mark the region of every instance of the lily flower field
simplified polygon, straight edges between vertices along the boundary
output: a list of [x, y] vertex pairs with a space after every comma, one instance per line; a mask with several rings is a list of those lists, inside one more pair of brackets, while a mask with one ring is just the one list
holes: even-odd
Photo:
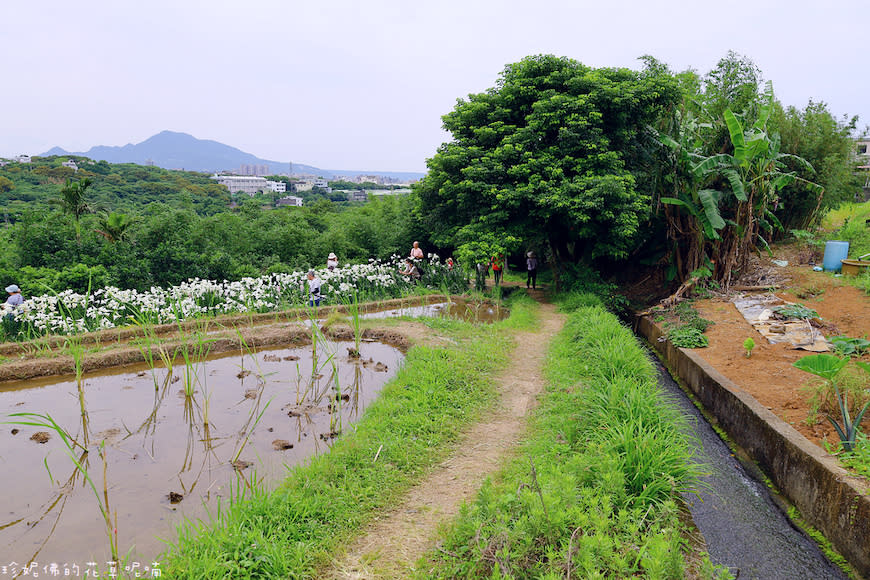
[[[66, 290], [31, 297], [13, 311], [3, 312], [1, 337], [5, 340], [28, 339], [49, 334], [73, 334], [130, 325], [134, 323], [165, 324], [192, 318], [244, 313], [261, 313], [302, 306], [307, 302], [306, 272], [296, 271], [291, 273], [277, 273], [256, 277], [247, 277], [237, 281], [221, 281], [192, 278], [181, 284], [166, 288], [154, 287], [144, 292], [108, 286], [83, 293]], [[449, 268], [436, 254], [430, 254], [428, 260], [421, 264], [422, 276], [418, 282], [400, 274], [399, 266], [403, 258], [394, 255], [390, 261], [371, 260], [362, 264], [347, 264], [331, 271], [325, 268], [315, 271], [322, 282], [321, 292], [325, 305], [391, 299], [405, 296], [427, 289], [461, 291], [467, 289], [468, 279], [462, 268]]]

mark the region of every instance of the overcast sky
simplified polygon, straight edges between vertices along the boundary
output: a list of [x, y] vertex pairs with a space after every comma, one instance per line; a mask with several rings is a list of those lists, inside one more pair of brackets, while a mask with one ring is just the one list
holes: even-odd
[[504, 65], [528, 55], [546, 53], [573, 58], [589, 66], [641, 68], [637, 58], [648, 53], [679, 71], [691, 68], [706, 74], [729, 49], [753, 59], [784, 104], [804, 107], [810, 99], [826, 102], [834, 115], [859, 115], [862, 128], [870, 119], [870, 0], [721, 2], [662, 0], [478, 0], [310, 0], [149, 0], [5, 1], [0, 9], [0, 156], [43, 153], [54, 146], [81, 152], [93, 146], [138, 143], [167, 128], [228, 144], [263, 158], [309, 164], [326, 169], [401, 171], [425, 171], [425, 162], [447, 138], [440, 119], [460, 98], [492, 87]]

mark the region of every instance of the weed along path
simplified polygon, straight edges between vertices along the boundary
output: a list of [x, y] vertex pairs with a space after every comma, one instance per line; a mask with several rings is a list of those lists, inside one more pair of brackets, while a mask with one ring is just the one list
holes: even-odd
[[499, 397], [494, 410], [473, 426], [465, 435], [455, 451], [425, 480], [409, 492], [405, 499], [390, 512], [374, 522], [333, 564], [331, 569], [322, 571], [321, 577], [338, 579], [407, 577], [414, 571], [415, 564], [433, 542], [439, 525], [455, 516], [463, 502], [471, 499], [487, 476], [495, 472], [509, 455], [523, 433], [526, 425], [526, 417], [544, 386], [542, 368], [550, 339], [561, 329], [565, 319], [552, 304], [542, 304], [539, 313], [539, 325], [535, 332], [518, 331], [515, 336], [516, 345], [508, 366], [499, 373], [496, 383]]

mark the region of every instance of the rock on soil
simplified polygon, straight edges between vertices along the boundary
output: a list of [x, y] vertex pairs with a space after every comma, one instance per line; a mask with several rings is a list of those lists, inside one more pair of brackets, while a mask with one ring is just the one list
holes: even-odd
[[48, 432], [41, 431], [33, 434], [29, 439], [38, 443], [43, 444], [50, 440], [51, 436]]

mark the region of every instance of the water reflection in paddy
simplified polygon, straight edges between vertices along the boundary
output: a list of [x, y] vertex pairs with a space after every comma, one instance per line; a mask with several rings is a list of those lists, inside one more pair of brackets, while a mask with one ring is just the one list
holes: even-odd
[[414, 306], [410, 305], [398, 308], [363, 314], [361, 318], [386, 318], [406, 316], [413, 317], [448, 317], [475, 323], [493, 323], [509, 317], [509, 310], [497, 304], [484, 301], [473, 301], [460, 298], [453, 298], [448, 302], [444, 302]]
[[[319, 343], [316, 370], [311, 347], [269, 350], [212, 358], [187, 368], [177, 362], [171, 374], [163, 368], [132, 367], [85, 375], [83, 389], [86, 412], [82, 414], [75, 380], [42, 379], [0, 385], [0, 406], [6, 413], [29, 412], [48, 414], [76, 440], [85, 443], [90, 453], [80, 456], [90, 471], [99, 495], [103, 498], [103, 464], [97, 449], [105, 441], [109, 508], [116, 514], [119, 550], [123, 556], [132, 548], [133, 559], [148, 563], [165, 548], [159, 537], [173, 539], [176, 525], [185, 519], [203, 518], [230, 497], [233, 487], [246, 480], [273, 483], [281, 479], [288, 468], [314, 454], [326, 451], [333, 440], [329, 435], [356, 420], [400, 364], [401, 352], [380, 343], [362, 342], [360, 360], [347, 356], [353, 342]], [[30, 438], [43, 428], [6, 424], [0, 432], [0, 466], [4, 491], [0, 500], [0, 563], [108, 561], [109, 544], [96, 496], [76, 470], [59, 437], [54, 432], [43, 445]]]

